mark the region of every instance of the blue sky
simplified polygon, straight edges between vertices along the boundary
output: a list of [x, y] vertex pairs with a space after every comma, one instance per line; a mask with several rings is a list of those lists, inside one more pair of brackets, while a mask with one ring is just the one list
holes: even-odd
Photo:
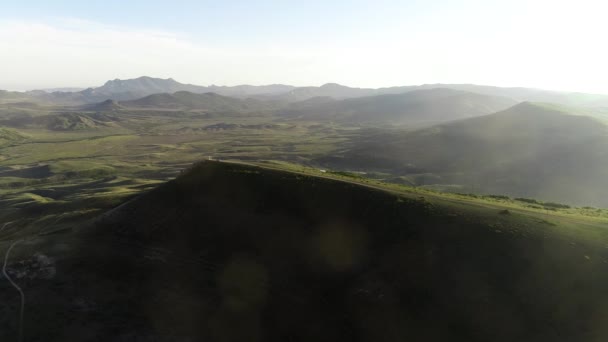
[[14, 1], [0, 4], [0, 66], [0, 88], [21, 90], [44, 87], [99, 85], [108, 79], [140, 76], [173, 77], [179, 81], [200, 84], [253, 84], [286, 83], [298, 85], [318, 85], [329, 82], [368, 87], [429, 83], [472, 83], [608, 93], [608, 72], [604, 65], [608, 52], [604, 42], [606, 5], [600, 0], [563, 1], [559, 0], [518, 0], [504, 1], [482, 0], [396, 1], [139, 1]]
[[[189, 35], [192, 40], [217, 41], [230, 43], [296, 40], [312, 41], [352, 36], [362, 32], [380, 31], [384, 28], [410, 21], [415, 21], [422, 16], [431, 14], [436, 6], [430, 6], [423, 1], [317, 1], [166, 1], [143, 1], [139, 0], [125, 1], [15, 1], [1, 7], [0, 18], [9, 19], [32, 20], [60, 24], [63, 19], [76, 18], [118, 27], [165, 30]], [[450, 5], [451, 1], [441, 1], [445, 5]]]

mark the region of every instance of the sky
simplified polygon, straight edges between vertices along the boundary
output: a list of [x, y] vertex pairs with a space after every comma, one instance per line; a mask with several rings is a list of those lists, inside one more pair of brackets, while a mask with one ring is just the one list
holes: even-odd
[[560, 0], [459, 0], [293, 1], [189, 0], [21, 1], [0, 0], [0, 89], [21, 90], [62, 87], [83, 87], [98, 86], [110, 79], [127, 79], [145, 75], [201, 85], [273, 84], [316, 85], [332, 82], [359, 87], [379, 87], [433, 83], [469, 83], [502, 86], [519, 86], [568, 91], [608, 93], [608, 47], [606, 43], [608, 3], [603, 0], [564, 1]]

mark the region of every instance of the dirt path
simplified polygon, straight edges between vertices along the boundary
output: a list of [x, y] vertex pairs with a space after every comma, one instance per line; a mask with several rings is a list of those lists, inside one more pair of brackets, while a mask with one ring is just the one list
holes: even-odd
[[12, 222], [7, 222], [2, 225], [2, 227], [0, 227], [0, 232], [2, 232], [6, 227], [14, 222], [15, 221], [10, 221]]

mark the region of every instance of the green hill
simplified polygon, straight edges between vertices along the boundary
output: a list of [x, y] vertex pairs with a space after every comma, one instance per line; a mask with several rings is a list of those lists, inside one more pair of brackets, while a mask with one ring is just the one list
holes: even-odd
[[370, 123], [378, 125], [395, 124], [430, 124], [489, 114], [510, 107], [517, 102], [507, 98], [496, 97], [446, 89], [415, 90], [404, 94], [381, 95], [348, 99], [340, 101], [329, 101], [325, 98], [317, 98], [294, 104], [291, 109], [281, 112], [284, 116], [310, 120], [328, 120], [343, 123]]
[[24, 101], [28, 100], [28, 96], [25, 93], [17, 92], [2, 90], [0, 90], [0, 104], [5, 103], [10, 103], [15, 102]]
[[3, 120], [2, 123], [7, 126], [22, 129], [44, 129], [52, 131], [68, 131], [91, 130], [101, 128], [117, 128], [117, 122], [122, 121], [119, 117], [106, 113], [101, 112], [93, 113], [71, 112], [41, 115], [35, 117], [24, 115]]
[[37, 121], [46, 121], [46, 127], [51, 130], [60, 131], [64, 131], [87, 130], [108, 127], [115, 127], [114, 121], [119, 121], [119, 119], [105, 115], [98, 115], [100, 114], [91, 115], [76, 113], [65, 113], [62, 114], [39, 118]]
[[[51, 341], [84, 340], [93, 335], [95, 340], [272, 341], [536, 341], [559, 340], [593, 341], [604, 336], [608, 250], [604, 248], [608, 240], [605, 227], [586, 220], [574, 223], [559, 218], [449, 201], [407, 193], [395, 194], [350, 183], [243, 165], [206, 162], [189, 169], [182, 176], [111, 210], [86, 229], [73, 219], [62, 222], [55, 235], [36, 236], [15, 247], [8, 265], [9, 275], [23, 274], [18, 281], [26, 295], [26, 339]], [[15, 336], [19, 298], [8, 282], [0, 281], [0, 299], [3, 303], [0, 339], [9, 340]], [[8, 248], [9, 243], [0, 243], [2, 253]], [[69, 233], [70, 228], [81, 232]]]
[[27, 135], [24, 134], [16, 130], [4, 127], [0, 127], [0, 146], [8, 143], [17, 142], [27, 139]]
[[531, 197], [582, 205], [608, 206], [608, 201], [602, 192], [608, 184], [604, 176], [608, 170], [608, 131], [605, 125], [593, 118], [570, 114], [567, 109], [551, 105], [528, 103], [522, 103], [504, 111], [490, 115], [445, 124], [414, 132], [383, 133], [360, 139], [356, 146], [341, 159], [333, 160], [334, 164], [351, 167], [389, 170], [399, 175], [432, 174], [436, 176], [432, 181], [427, 180], [417, 185], [459, 184], [461, 191], [507, 194], [518, 197]]

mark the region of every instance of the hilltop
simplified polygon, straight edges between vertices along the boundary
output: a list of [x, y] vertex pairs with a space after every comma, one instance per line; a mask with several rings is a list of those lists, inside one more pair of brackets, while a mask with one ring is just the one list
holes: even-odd
[[83, 109], [88, 111], [103, 112], [109, 112], [118, 111], [123, 109], [125, 108], [116, 102], [116, 101], [109, 99], [108, 100], [98, 103], [92, 105], [84, 106]]
[[28, 136], [16, 130], [0, 126], [0, 146], [4, 145], [4, 144], [22, 141], [28, 138]]
[[[14, 249], [9, 264], [9, 274], [26, 274], [19, 282], [33, 306], [26, 306], [27, 339], [52, 341], [81, 340], [92, 333], [99, 340], [141, 339], [156, 340], [263, 341], [307, 340], [322, 341], [395, 341], [399, 340], [452, 341], [491, 340], [495, 341], [590, 340], [602, 334], [603, 303], [608, 297], [604, 284], [608, 281], [605, 227], [582, 222], [585, 228], [554, 217], [492, 207], [453, 203], [437, 198], [405, 193], [392, 193], [352, 183], [244, 165], [206, 162], [191, 167], [182, 176], [123, 204], [96, 218], [90, 226], [74, 217], [43, 229], [54, 234], [36, 237]], [[10, 339], [16, 330], [17, 294], [6, 282], [0, 282], [0, 298], [5, 304], [0, 338]], [[6, 233], [15, 234], [16, 228], [10, 225]]]

